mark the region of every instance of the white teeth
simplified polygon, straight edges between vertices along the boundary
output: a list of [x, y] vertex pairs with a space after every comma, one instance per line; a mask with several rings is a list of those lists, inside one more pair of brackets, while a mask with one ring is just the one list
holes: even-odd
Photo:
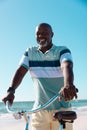
[[41, 39], [40, 41], [45, 41], [45, 39]]

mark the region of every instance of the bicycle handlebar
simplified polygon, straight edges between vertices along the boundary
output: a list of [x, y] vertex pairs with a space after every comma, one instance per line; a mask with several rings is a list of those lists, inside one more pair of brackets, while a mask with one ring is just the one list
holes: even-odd
[[31, 114], [37, 112], [46, 108], [51, 104], [57, 99], [58, 99], [59, 95], [60, 94], [57, 94], [54, 96], [47, 102], [43, 105], [41, 105], [35, 109], [30, 110], [26, 111], [22, 110], [20, 111], [16, 111], [12, 110], [10, 104], [9, 106], [9, 101], [6, 102], [6, 108], [8, 112], [13, 114], [18, 113], [22, 114], [25, 113]]
[[[8, 100], [6, 103], [6, 108], [9, 113], [12, 113], [16, 120], [17, 119], [21, 119], [22, 115], [23, 116], [26, 122], [26, 125], [25, 130], [28, 130], [29, 119], [29, 115], [28, 117], [27, 114], [31, 114], [39, 111], [44, 109], [54, 102], [57, 98], [58, 100], [58, 97], [61, 95], [57, 94], [54, 96], [47, 102], [43, 105], [41, 106], [39, 106], [35, 109], [30, 110], [26, 111], [20, 110], [22, 111], [16, 111], [12, 110], [10, 104]], [[63, 130], [63, 127], [65, 127], [65, 122], [62, 122], [63, 124], [60, 123], [60, 130]]]

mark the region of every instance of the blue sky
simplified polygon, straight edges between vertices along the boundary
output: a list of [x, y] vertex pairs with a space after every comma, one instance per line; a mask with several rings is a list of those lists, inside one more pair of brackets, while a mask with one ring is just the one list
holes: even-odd
[[[17, 67], [21, 57], [27, 47], [37, 45], [35, 38], [35, 28], [39, 23], [44, 22], [50, 23], [52, 27], [54, 32], [53, 43], [56, 45], [64, 45], [70, 48], [73, 57], [74, 63], [74, 82], [76, 86], [77, 86], [79, 90], [78, 97], [80, 99], [87, 99], [87, 93], [86, 89], [87, 83], [87, 77], [86, 73], [87, 69], [87, 61], [86, 57], [87, 55], [86, 50], [87, 52], [87, 0], [34, 0], [0, 0], [0, 102], [3, 96], [5, 96], [7, 88], [9, 87], [11, 79]], [[27, 73], [18, 89], [16, 91], [15, 97], [15, 101], [30, 100], [34, 100], [35, 94], [32, 81], [30, 77], [29, 73]]]

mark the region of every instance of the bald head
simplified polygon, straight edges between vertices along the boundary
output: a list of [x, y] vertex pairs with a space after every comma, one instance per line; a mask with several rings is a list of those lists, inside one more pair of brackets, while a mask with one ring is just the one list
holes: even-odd
[[37, 28], [41, 27], [45, 27], [49, 28], [50, 31], [53, 32], [52, 29], [51, 25], [47, 23], [40, 23], [36, 28], [37, 31]]

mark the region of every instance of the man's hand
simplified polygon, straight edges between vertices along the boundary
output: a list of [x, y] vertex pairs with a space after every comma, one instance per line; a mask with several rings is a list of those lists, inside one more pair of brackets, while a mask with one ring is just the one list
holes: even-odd
[[14, 94], [10, 93], [6, 93], [8, 94], [1, 100], [6, 104], [6, 101], [10, 101], [9, 102], [11, 106], [15, 97]]
[[71, 86], [66, 86], [62, 87], [59, 93], [60, 93], [59, 101], [60, 100], [61, 102], [62, 98], [63, 97], [65, 101], [69, 101], [73, 99], [73, 98], [77, 98], [77, 94], [78, 90], [74, 85], [69, 85]]

